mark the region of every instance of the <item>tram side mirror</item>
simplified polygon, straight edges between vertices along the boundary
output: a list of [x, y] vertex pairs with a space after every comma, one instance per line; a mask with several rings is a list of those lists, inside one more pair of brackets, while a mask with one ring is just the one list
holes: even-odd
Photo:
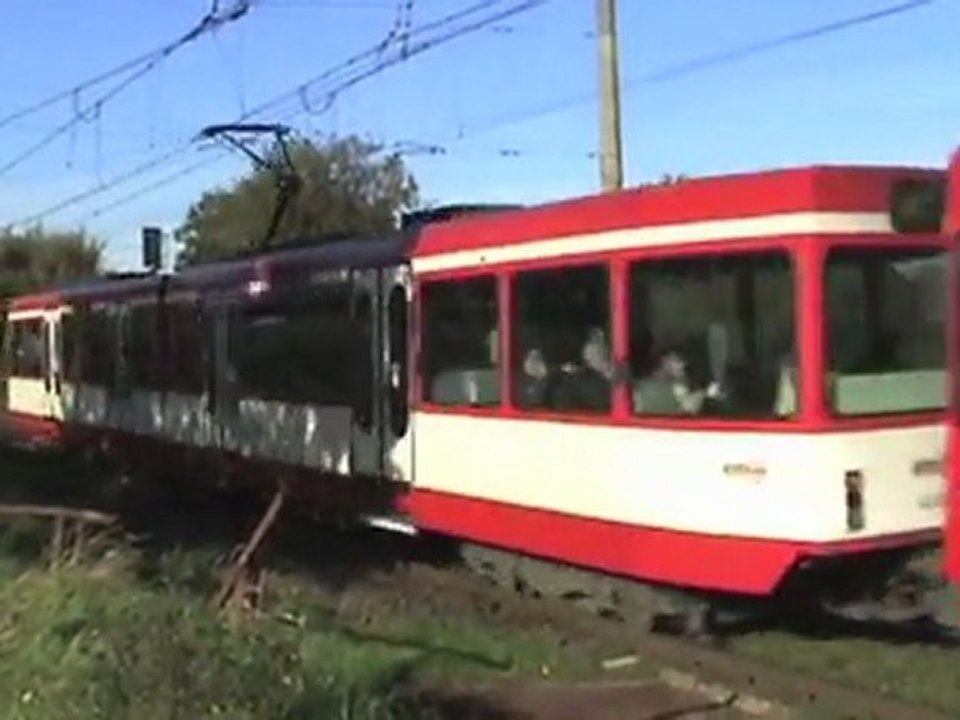
[[162, 266], [162, 229], [155, 227], [144, 227], [142, 230], [142, 263], [145, 268], [154, 271], [159, 271]]

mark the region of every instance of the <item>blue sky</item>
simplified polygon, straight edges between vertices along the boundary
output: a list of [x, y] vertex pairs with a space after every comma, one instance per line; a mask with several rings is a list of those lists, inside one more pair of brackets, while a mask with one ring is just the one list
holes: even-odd
[[[943, 0], [897, 16], [653, 84], [642, 79], [676, 63], [897, 4], [897, 0], [619, 0], [625, 158], [629, 185], [667, 173], [710, 174], [816, 162], [941, 164], [960, 139], [960, 2]], [[408, 157], [426, 199], [439, 202], [484, 201], [529, 203], [594, 192], [598, 189], [597, 138], [597, 61], [593, 0], [552, 0], [542, 7], [419, 56], [347, 92], [323, 116], [300, 115], [291, 122], [304, 132], [357, 133], [387, 142], [410, 141], [445, 146], [446, 155]], [[11, 223], [77, 192], [93, 188], [188, 139], [206, 124], [226, 121], [379, 41], [393, 24], [398, 0], [258, 0], [246, 18], [181, 50], [102, 109], [100, 118], [83, 124], [0, 178], [0, 224]], [[209, 0], [4, 0], [0, 9], [0, 117], [167, 41], [191, 27], [209, 6]], [[194, 148], [150, 173], [43, 220], [50, 228], [83, 226], [107, 242], [110, 264], [125, 267], [137, 263], [139, 226], [156, 222], [173, 229], [203, 190], [229, 181], [247, 167], [240, 158], [228, 159], [116, 209], [94, 216], [95, 210], [204, 157]], [[70, 100], [0, 129], [0, 167], [71, 116]], [[470, 5], [472, 0], [414, 0], [414, 26]], [[108, 88], [108, 84], [79, 96], [86, 103]], [[503, 157], [502, 150], [519, 151], [520, 157]]]

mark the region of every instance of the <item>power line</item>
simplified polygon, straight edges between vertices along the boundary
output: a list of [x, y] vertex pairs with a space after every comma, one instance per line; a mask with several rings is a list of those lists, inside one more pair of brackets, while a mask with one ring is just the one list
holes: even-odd
[[[191, 43], [203, 35], [242, 18], [251, 9], [250, 0], [237, 0], [236, 4], [222, 12], [218, 8], [219, 3], [215, 1], [211, 10], [192, 28], [175, 41], [146, 56], [138, 62], [128, 63], [123, 66], [125, 70], [133, 70], [125, 78], [83, 108], [79, 106], [79, 92], [77, 88], [53, 97], [60, 99], [69, 95], [73, 97], [76, 105], [70, 119], [53, 129], [32, 145], [0, 166], [0, 177], [8, 173], [80, 123], [87, 121], [99, 121], [104, 105], [155, 68], [160, 63], [179, 49]], [[31, 113], [29, 109], [4, 118], [7, 123]], [[45, 107], [56, 100], [49, 100], [33, 105], [34, 110]], [[103, 74], [101, 81], [122, 73], [122, 71]], [[6, 122], [0, 120], [0, 128]], [[84, 85], [88, 87], [92, 84], [88, 82]]]
[[[759, 41], [737, 48], [700, 55], [677, 63], [671, 64], [651, 73], [630, 79], [623, 83], [623, 92], [629, 92], [643, 86], [661, 83], [768, 51], [810, 40], [912, 11], [933, 4], [936, 0], [911, 0], [872, 12], [814, 26], [766, 40]], [[572, 107], [595, 102], [596, 93], [582, 93], [547, 103], [531, 110], [494, 116], [469, 130], [469, 134], [473, 135], [554, 113]], [[449, 140], [461, 140], [466, 133], [462, 132]]]
[[[497, 12], [487, 15], [415, 44], [409, 44], [409, 39], [417, 37], [431, 30], [441, 30], [483, 10], [488, 10], [502, 4], [505, 0], [485, 0], [462, 10], [413, 28], [409, 32], [407, 50], [390, 57], [379, 57], [373, 66], [343, 78], [327, 92], [328, 103], [319, 110], [311, 108], [304, 100], [305, 94], [312, 86], [325, 84], [364, 60], [377, 57], [389, 43], [391, 35], [372, 48], [353, 57], [244, 113], [232, 122], [241, 122], [284, 105], [292, 99], [300, 101], [300, 107], [291, 114], [292, 118], [307, 112], [319, 114], [328, 110], [333, 101], [345, 90], [395, 65], [460, 37], [549, 2], [549, 0], [524, 0]], [[191, 146], [188, 140], [159, 155], [102, 184], [68, 197], [47, 208], [16, 221], [13, 225], [28, 225], [122, 185], [165, 164]], [[125, 204], [200, 169], [209, 163], [221, 159], [217, 157], [191, 166], [126, 196], [124, 202], [112, 201], [109, 210]], [[103, 207], [93, 212], [104, 212]]]

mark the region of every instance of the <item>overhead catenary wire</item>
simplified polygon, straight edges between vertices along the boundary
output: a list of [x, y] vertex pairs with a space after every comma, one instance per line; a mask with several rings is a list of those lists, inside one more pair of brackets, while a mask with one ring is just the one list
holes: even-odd
[[[466, 22], [460, 22], [484, 10], [490, 10], [505, 4], [505, 0], [484, 0], [454, 13], [412, 28], [408, 34], [407, 52], [380, 57], [372, 65], [344, 77], [328, 89], [327, 98], [332, 100], [351, 87], [402, 62], [490, 25], [547, 3], [550, 0], [524, 0]], [[98, 185], [70, 196], [38, 212], [33, 213], [14, 222], [14, 226], [30, 225], [127, 183], [132, 180], [155, 170], [177, 157], [193, 145], [187, 139], [160, 155]], [[318, 85], [324, 87], [331, 81], [365, 60], [380, 55], [384, 40], [370, 49], [364, 51], [247, 111], [232, 122], [239, 123], [271, 111], [277, 111], [292, 100], [300, 105], [293, 113], [293, 117], [312, 110], [302, 100], [304, 92]], [[409, 42], [431, 31], [444, 31], [418, 42]], [[165, 184], [151, 183], [151, 191], [184, 176], [180, 174]], [[127, 203], [140, 197], [146, 192], [132, 192]], [[323, 108], [312, 112], [323, 112], [329, 109], [329, 103]], [[198, 163], [194, 172], [202, 168], [205, 163]], [[210, 163], [220, 158], [211, 158], [205, 162]]]
[[[624, 90], [632, 90], [644, 84], [662, 82], [788, 45], [806, 41], [898, 15], [933, 4], [936, 0], [911, 0], [877, 10], [814, 26], [728, 50], [706, 53], [625, 82]], [[79, 193], [18, 221], [16, 225], [33, 223], [115, 188], [152, 171], [179, 155], [190, 143], [184, 144], [111, 180], [101, 186]], [[328, 81], [347, 70], [378, 54], [381, 43], [318, 75], [250, 110], [241, 120], [269, 111], [296, 98], [302, 107], [284, 118], [294, 117], [305, 112], [317, 112], [303, 97], [306, 88]], [[471, 127], [439, 142], [420, 143], [421, 147], [444, 147], [444, 152], [425, 153], [433, 155], [450, 155], [450, 147], [444, 143], [455, 142], [496, 128], [555, 112], [570, 106], [593, 101], [592, 93], [567, 98], [530, 112], [497, 116], [480, 125]], [[190, 174], [221, 158], [217, 157], [189, 166], [188, 172], [180, 171], [131, 193], [94, 211], [99, 214], [127, 204]], [[411, 35], [419, 34], [432, 27], [439, 26], [452, 16], [413, 28]], [[498, 0], [488, 0], [454, 14], [458, 16], [470, 13], [478, 8], [496, 5]], [[515, 156], [520, 153], [502, 152], [503, 156]]]
[[[82, 107], [77, 102], [69, 119], [57, 126], [37, 141], [4, 163], [0, 167], [0, 176], [5, 175], [32, 157], [79, 124], [91, 120], [98, 121], [105, 105], [156, 67], [173, 53], [204, 35], [214, 31], [245, 16], [250, 9], [250, 0], [239, 0], [226, 11], [221, 12], [216, 1], [212, 9], [192, 28], [175, 41], [164, 46], [140, 62], [129, 67], [130, 73], [108, 90]], [[79, 96], [78, 91], [74, 89], [68, 93], [76, 101]], [[21, 111], [16, 117], [24, 117], [25, 113]], [[114, 77], [123, 72], [110, 75]]]
[[[733, 48], [702, 54], [676, 63], [672, 63], [650, 73], [626, 79], [622, 82], [622, 92], [627, 93], [644, 86], [662, 83], [784, 47], [808, 41], [917, 10], [934, 4], [937, 0], [908, 0], [867, 13], [860, 14], [821, 24]], [[558, 112], [577, 106], [595, 102], [597, 95], [593, 92], [585, 92], [548, 102], [532, 109], [495, 115], [464, 129], [444, 140], [450, 142]]]
[[75, 102], [82, 92], [132, 70], [158, 56], [167, 54], [192, 33], [206, 22], [211, 13], [218, 13], [218, 3], [215, 1], [209, 12], [194, 26], [188, 31], [174, 40], [142, 54], [125, 61], [120, 64], [69, 87], [53, 93], [31, 104], [9, 113], [0, 117], [0, 129], [8, 125], [37, 113], [61, 101], [71, 99]]

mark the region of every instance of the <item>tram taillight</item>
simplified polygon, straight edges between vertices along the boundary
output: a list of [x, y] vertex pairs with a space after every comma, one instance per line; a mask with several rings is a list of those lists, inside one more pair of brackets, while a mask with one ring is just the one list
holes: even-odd
[[862, 530], [865, 525], [863, 486], [863, 473], [859, 470], [846, 471], [844, 479], [846, 508], [846, 522], [848, 531]]

